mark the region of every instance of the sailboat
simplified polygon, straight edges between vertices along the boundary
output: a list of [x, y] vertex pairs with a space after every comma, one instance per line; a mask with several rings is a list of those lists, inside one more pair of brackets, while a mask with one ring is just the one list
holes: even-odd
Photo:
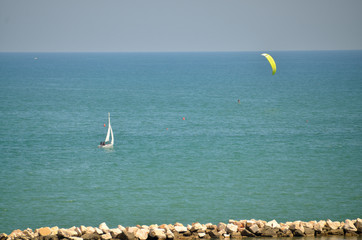
[[[108, 128], [106, 137], [104, 142], [101, 142], [99, 146], [98, 144], [98, 148], [112, 148], [114, 144], [114, 137], [113, 132], [110, 121], [110, 113], [108, 113]], [[111, 142], [110, 140], [111, 137]]]

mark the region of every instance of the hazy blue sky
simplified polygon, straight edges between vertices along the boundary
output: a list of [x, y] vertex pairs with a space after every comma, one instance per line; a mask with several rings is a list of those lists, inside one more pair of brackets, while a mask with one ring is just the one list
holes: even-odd
[[237, 51], [298, 50], [358, 49], [362, 49], [362, 0], [226, 0], [65, 0], [0, 0], [0, 51], [138, 51]]

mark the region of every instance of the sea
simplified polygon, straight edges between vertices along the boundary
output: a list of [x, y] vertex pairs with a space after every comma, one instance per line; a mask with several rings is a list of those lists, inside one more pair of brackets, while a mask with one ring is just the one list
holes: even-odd
[[[48, 227], [97, 226], [104, 221], [109, 227], [159, 224], [217, 223], [246, 219], [275, 220], [279, 222], [321, 220], [343, 221], [362, 217], [362, 51], [268, 51], [276, 62], [277, 70], [274, 76], [267, 58], [256, 52], [73, 53], [0, 53], [0, 231], [8, 234], [15, 229]], [[114, 135], [114, 149], [98, 148], [99, 143], [105, 140], [109, 114]]]

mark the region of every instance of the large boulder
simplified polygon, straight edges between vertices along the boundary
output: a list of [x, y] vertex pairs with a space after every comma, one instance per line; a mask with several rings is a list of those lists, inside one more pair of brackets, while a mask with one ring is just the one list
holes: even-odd
[[271, 228], [280, 228], [280, 226], [276, 220], [273, 220], [268, 222], [264, 225]]
[[8, 237], [8, 235], [4, 233], [1, 233], [0, 236], [0, 240], [6, 240]]
[[109, 231], [108, 233], [102, 234], [101, 237], [102, 240], [108, 240], [112, 239], [112, 236]]
[[100, 235], [93, 233], [86, 233], [82, 235], [81, 238], [83, 238], [85, 240], [99, 240], [101, 239]]
[[179, 233], [183, 233], [189, 230], [187, 230], [187, 227], [183, 226], [176, 225], [178, 226], [174, 226], [175, 231], [177, 231]]
[[88, 226], [83, 234], [83, 235], [86, 234], [94, 234], [95, 232], [95, 228], [94, 228], [90, 226]]
[[142, 229], [138, 229], [135, 231], [133, 233], [136, 238], [140, 240], [146, 240], [148, 237], [149, 229], [141, 228]]
[[328, 235], [344, 235], [344, 230], [340, 228], [336, 229], [332, 229], [328, 231]]
[[109, 233], [111, 234], [112, 238], [120, 238], [120, 234], [123, 232], [118, 228], [111, 228], [113, 229], [109, 229]]
[[233, 233], [237, 232], [238, 228], [238, 226], [230, 223], [228, 224], [227, 224], [226, 228], [226, 232], [230, 234]]
[[201, 230], [205, 231], [207, 229], [206, 226], [203, 225], [197, 222], [195, 223], [193, 223], [191, 228], [190, 231], [193, 232], [198, 232], [196, 231]]
[[241, 239], [242, 237], [241, 233], [239, 232], [233, 232], [230, 234], [230, 238], [234, 240], [237, 239]]
[[208, 233], [211, 238], [214, 239], [219, 238], [223, 235], [221, 234], [215, 229], [213, 230], [212, 230]]
[[120, 235], [120, 239], [123, 240], [135, 240], [137, 239], [134, 234], [133, 232], [129, 232], [129, 231], [125, 229]]
[[310, 237], [315, 236], [315, 230], [312, 228], [308, 227], [304, 227], [304, 232], [305, 236]]
[[51, 235], [52, 232], [50, 228], [48, 227], [44, 227], [42, 228], [36, 229], [36, 231], [39, 235], [40, 236], [46, 236]]
[[256, 235], [245, 228], [244, 227], [241, 231], [241, 235], [243, 236], [250, 237], [256, 237]]
[[343, 228], [346, 232], [357, 232], [357, 228], [356, 227], [352, 221], [348, 219], [346, 219]]
[[248, 230], [251, 232], [256, 235], [260, 235], [260, 230], [259, 226], [255, 223], [254, 224], [248, 227]]
[[332, 221], [328, 219], [326, 222], [326, 226], [330, 228], [331, 230], [335, 230], [339, 228], [341, 225], [341, 223], [337, 221], [332, 222]]
[[277, 228], [273, 228], [270, 226], [266, 226], [262, 229], [261, 230], [261, 236], [264, 237], [277, 237], [277, 233], [278, 229]]
[[106, 223], [104, 222], [100, 224], [98, 228], [104, 232], [102, 233], [109, 233], [109, 229], [110, 230]]
[[225, 231], [226, 233], [226, 224], [221, 222], [217, 225], [217, 230], [220, 231]]
[[294, 222], [289, 224], [289, 228], [293, 233], [293, 235], [298, 236], [305, 236], [305, 230], [301, 221], [296, 221]]
[[58, 232], [58, 236], [61, 238], [65, 238], [76, 237], [78, 236], [78, 232], [74, 230], [76, 229], [72, 228], [68, 229], [61, 228], [63, 229], [59, 229]]
[[18, 229], [17, 229], [13, 231], [9, 234], [8, 239], [13, 240], [11, 239], [21, 238], [25, 238], [25, 236], [22, 230]]
[[167, 237], [164, 229], [155, 228], [151, 228], [153, 229], [150, 229], [149, 236], [153, 238], [162, 239], [166, 239]]
[[358, 233], [362, 233], [362, 219], [358, 218], [357, 218], [356, 222], [354, 224], [356, 228]]

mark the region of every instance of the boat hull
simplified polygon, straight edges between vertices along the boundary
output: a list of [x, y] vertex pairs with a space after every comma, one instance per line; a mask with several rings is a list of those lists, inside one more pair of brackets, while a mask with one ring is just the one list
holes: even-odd
[[98, 145], [98, 148], [113, 148], [113, 144], [106, 144], [104, 145]]

